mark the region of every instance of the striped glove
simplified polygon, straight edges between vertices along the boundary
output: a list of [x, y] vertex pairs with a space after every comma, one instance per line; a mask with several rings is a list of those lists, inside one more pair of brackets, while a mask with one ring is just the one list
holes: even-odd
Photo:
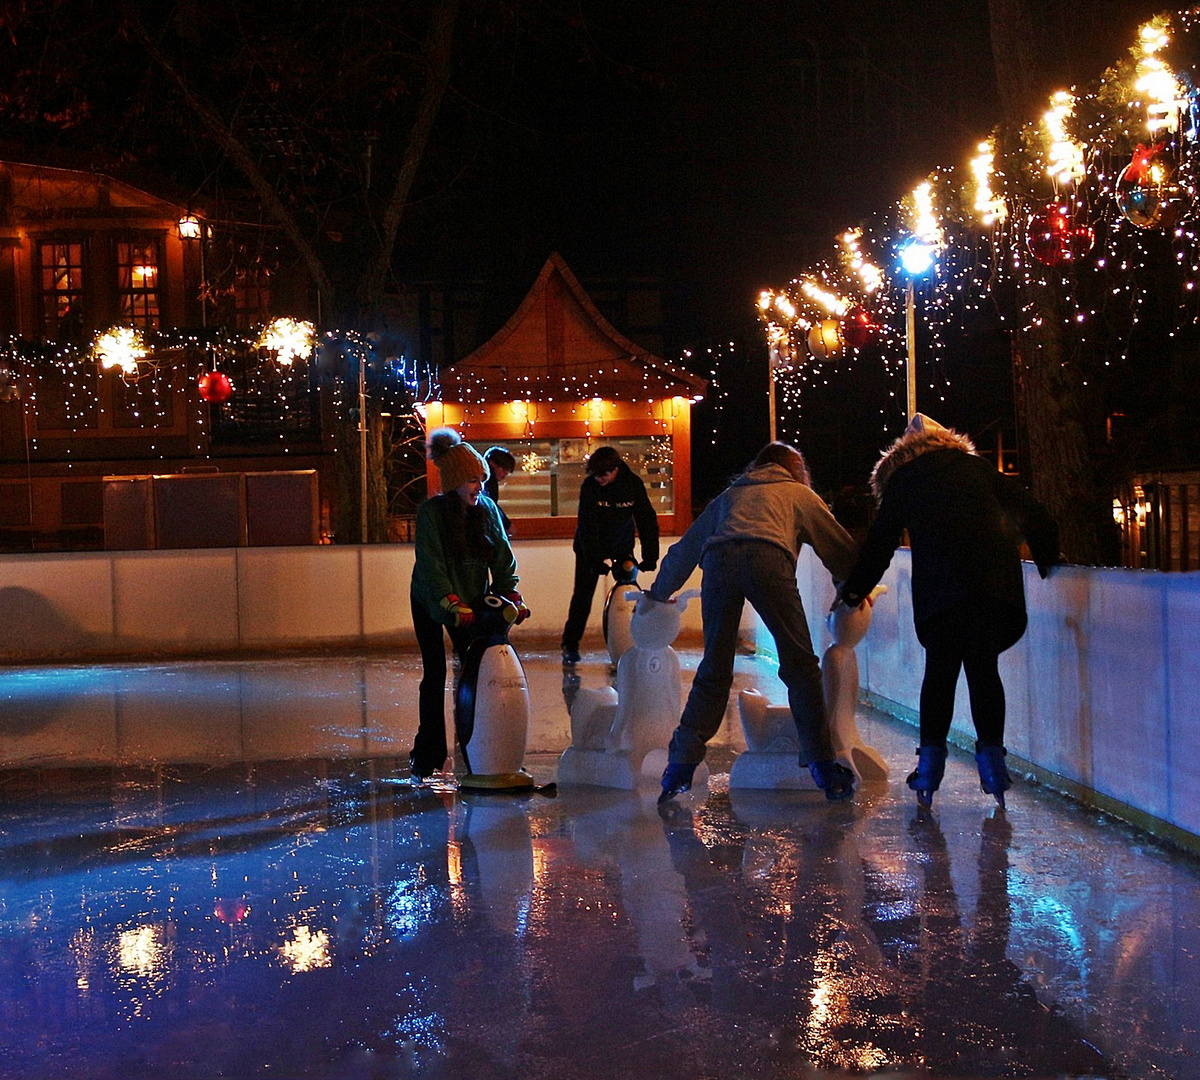
[[456, 594], [447, 594], [440, 602], [440, 606], [456, 627], [463, 628], [469, 627], [474, 622], [475, 614], [471, 607], [463, 603]]

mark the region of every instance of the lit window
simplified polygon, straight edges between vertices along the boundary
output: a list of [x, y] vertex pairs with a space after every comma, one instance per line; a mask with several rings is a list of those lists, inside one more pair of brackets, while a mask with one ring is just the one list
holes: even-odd
[[83, 244], [76, 242], [46, 242], [39, 245], [41, 276], [42, 333], [46, 341], [78, 344], [82, 342], [84, 331], [83, 304]]
[[[646, 483], [648, 495], [656, 513], [674, 513], [673, 450], [669, 436], [650, 437], [624, 437], [588, 440], [580, 438], [507, 440], [502, 443], [515, 457], [518, 466], [499, 488], [499, 503], [510, 518], [574, 516], [577, 512], [580, 488], [585, 477], [588, 453], [601, 445], [609, 445], [618, 451], [627, 465]], [[491, 443], [473, 444], [482, 455]]]
[[132, 242], [118, 242], [117, 247], [119, 306], [118, 320], [121, 324], [143, 329], [157, 329], [159, 325], [159, 269], [158, 246], [154, 240]]

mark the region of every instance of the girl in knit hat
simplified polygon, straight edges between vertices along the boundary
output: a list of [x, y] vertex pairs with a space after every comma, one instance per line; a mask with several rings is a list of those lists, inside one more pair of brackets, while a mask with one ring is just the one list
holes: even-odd
[[455, 653], [461, 658], [468, 644], [475, 611], [489, 593], [506, 597], [517, 606], [519, 623], [530, 615], [518, 591], [517, 565], [496, 504], [482, 492], [490, 471], [482, 457], [451, 428], [438, 428], [429, 434], [426, 451], [438, 470], [442, 493], [425, 500], [417, 512], [414, 568], [410, 595], [414, 628], [422, 656], [423, 674], [419, 689], [419, 727], [409, 761], [413, 781], [423, 780], [442, 767], [448, 755], [444, 703], [447, 662], [443, 630], [448, 631]]

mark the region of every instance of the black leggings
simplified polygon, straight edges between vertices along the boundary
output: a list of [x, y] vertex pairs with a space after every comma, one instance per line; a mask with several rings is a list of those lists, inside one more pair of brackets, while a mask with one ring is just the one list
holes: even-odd
[[920, 742], [922, 746], [945, 746], [952, 720], [956, 688], [960, 671], [965, 669], [972, 718], [980, 745], [1003, 745], [1005, 721], [1005, 693], [998, 669], [998, 655], [1017, 642], [1025, 631], [1026, 613], [1012, 605], [989, 598], [959, 602], [924, 622], [918, 629], [918, 637], [927, 652], [920, 698]]
[[424, 775], [441, 768], [448, 755], [445, 712], [445, 693], [448, 667], [444, 633], [448, 630], [454, 652], [461, 658], [469, 641], [468, 633], [457, 628], [448, 628], [431, 617], [423, 603], [414, 596], [410, 598], [415, 634], [422, 654], [423, 672], [418, 693], [418, 728], [412, 752], [417, 769]]

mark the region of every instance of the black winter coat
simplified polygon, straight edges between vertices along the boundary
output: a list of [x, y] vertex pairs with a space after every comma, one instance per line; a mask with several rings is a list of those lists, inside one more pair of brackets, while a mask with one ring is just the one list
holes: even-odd
[[572, 549], [588, 565], [597, 565], [606, 560], [617, 560], [634, 554], [635, 529], [641, 548], [640, 561], [645, 564], [657, 564], [659, 552], [659, 531], [656, 513], [649, 499], [644, 482], [622, 461], [612, 482], [603, 487], [592, 475], [584, 479], [580, 491], [577, 526]]
[[907, 528], [912, 552], [912, 587], [914, 622], [917, 628], [958, 601], [989, 598], [1025, 612], [1024, 584], [1020, 561], [1020, 544], [1023, 536], [1042, 574], [1059, 559], [1057, 528], [1044, 507], [1020, 485], [974, 454], [969, 440], [952, 432], [937, 432], [935, 438], [903, 436], [892, 449], [901, 452], [897, 459], [882, 458], [873, 480], [881, 490], [879, 513], [840, 592], [848, 604], [858, 602], [879, 582]]

